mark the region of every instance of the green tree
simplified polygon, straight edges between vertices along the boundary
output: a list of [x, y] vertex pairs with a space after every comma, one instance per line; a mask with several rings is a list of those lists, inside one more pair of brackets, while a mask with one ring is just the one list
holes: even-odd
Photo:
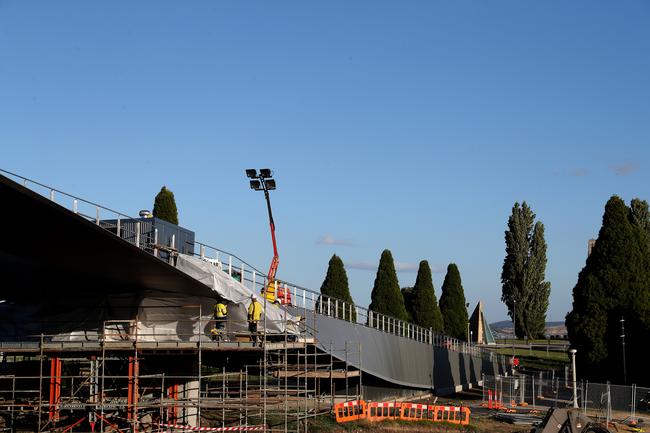
[[650, 242], [650, 213], [647, 201], [636, 198], [631, 201], [630, 210], [632, 222], [647, 236]]
[[[343, 262], [340, 257], [334, 254], [329, 261], [327, 272], [324, 280], [321, 286], [320, 291], [322, 295], [343, 301], [347, 304], [344, 311], [343, 304], [339, 304], [337, 309], [332, 304], [333, 300], [330, 300], [330, 307], [331, 315], [349, 321], [356, 322], [356, 309], [350, 293], [348, 279]], [[320, 306], [320, 299], [317, 305]]]
[[406, 295], [405, 298], [406, 305], [414, 323], [425, 328], [433, 328], [434, 332], [443, 332], [443, 321], [434, 290], [431, 271], [430, 267], [427, 261], [424, 260], [420, 262], [415, 284], [412, 291], [410, 302], [406, 302]]
[[156, 195], [153, 208], [153, 216], [171, 223], [178, 225], [178, 213], [173, 192], [163, 186], [158, 194]]
[[545, 281], [546, 255], [546, 243], [544, 237], [544, 225], [539, 221], [535, 223], [535, 215], [525, 201], [520, 207], [519, 203], [515, 203], [508, 221], [508, 229], [505, 233], [506, 255], [504, 260], [501, 278], [502, 284], [502, 300], [508, 308], [510, 317], [514, 319], [516, 337], [521, 338], [538, 338], [544, 335], [547, 308], [550, 291], [550, 283]]
[[413, 314], [412, 316], [414, 302], [413, 295], [413, 287], [402, 287], [401, 291], [404, 301], [405, 306], [407, 313], [409, 322], [413, 322]]
[[[625, 332], [628, 349], [636, 347], [650, 339], [650, 251], [646, 234], [638, 218], [642, 202], [635, 201], [632, 209], [628, 208], [620, 197], [614, 196], [607, 202], [599, 235], [573, 290], [573, 308], [565, 320], [571, 344], [578, 351], [577, 360], [581, 374], [592, 380], [608, 380], [623, 381], [623, 369], [620, 319], [625, 318]], [[628, 350], [627, 365], [627, 382], [649, 385], [650, 379], [642, 356], [634, 356], [634, 352]]]
[[369, 309], [375, 312], [387, 315], [402, 320], [408, 320], [408, 315], [405, 306], [403, 297], [399, 286], [392, 255], [390, 251], [386, 249], [382, 253], [379, 264], [371, 296], [371, 302]]
[[444, 326], [444, 332], [448, 335], [461, 340], [467, 340], [467, 333], [468, 317], [467, 306], [463, 288], [462, 286], [460, 273], [456, 264], [452, 263], [448, 265], [447, 272], [442, 287], [442, 291], [439, 304]]

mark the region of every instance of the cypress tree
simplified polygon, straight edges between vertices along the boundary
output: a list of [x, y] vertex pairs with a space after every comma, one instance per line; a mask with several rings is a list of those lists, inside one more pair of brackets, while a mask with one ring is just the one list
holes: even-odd
[[391, 252], [387, 249], [382, 252], [371, 296], [371, 302], [369, 309], [375, 312], [394, 317], [401, 320], [408, 320], [408, 315], [405, 308], [404, 299], [400, 290]]
[[400, 290], [404, 300], [405, 307], [407, 312], [409, 322], [413, 322], [413, 310], [414, 306], [413, 291], [413, 287], [405, 287]]
[[443, 321], [434, 290], [431, 271], [430, 267], [427, 261], [424, 260], [420, 262], [415, 284], [412, 291], [412, 299], [409, 311], [411, 312], [413, 322], [418, 325], [427, 328], [432, 328], [437, 332], [442, 332], [443, 328]]
[[650, 213], [647, 201], [636, 198], [631, 201], [630, 209], [630, 213], [632, 221], [648, 238], [650, 241]]
[[606, 203], [602, 226], [595, 245], [578, 277], [578, 281], [573, 290], [573, 308], [565, 320], [571, 344], [579, 352], [576, 358], [580, 372], [592, 380], [608, 380], [623, 381], [623, 358], [621, 342], [621, 318], [625, 319], [625, 333], [628, 344], [627, 369], [627, 381], [648, 385], [650, 378], [646, 372], [643, 357], [635, 356], [630, 347], [650, 339], [650, 254], [647, 237], [643, 229], [638, 223], [639, 202], [635, 202], [637, 209], [629, 209], [620, 197], [614, 196]]
[[[356, 322], [356, 311], [353, 300], [350, 293], [347, 275], [344, 266], [343, 262], [340, 257], [334, 254], [329, 261], [327, 272], [320, 289], [320, 293], [329, 297], [347, 302], [345, 313], [340, 305], [336, 317], [350, 321]], [[330, 303], [330, 309], [334, 308]], [[336, 314], [332, 312], [333, 317]], [[319, 300], [318, 306], [321, 304]], [[350, 312], [350, 305], [352, 307]]]
[[506, 255], [504, 260], [501, 278], [502, 282], [502, 300], [508, 308], [510, 317], [514, 319], [516, 337], [521, 338], [525, 337], [536, 338], [543, 336], [550, 292], [550, 283], [545, 281], [546, 255], [546, 243], [544, 237], [544, 225], [540, 222], [535, 222], [535, 215], [525, 201], [520, 207], [519, 203], [515, 203], [508, 221], [508, 229], [505, 233]]
[[163, 186], [158, 194], [156, 195], [153, 208], [153, 216], [171, 223], [178, 225], [178, 213], [173, 192]]
[[448, 335], [461, 340], [467, 340], [467, 335], [468, 315], [464, 293], [458, 268], [454, 262], [448, 265], [446, 276], [443, 283], [440, 301], [440, 309], [444, 326], [444, 332]]

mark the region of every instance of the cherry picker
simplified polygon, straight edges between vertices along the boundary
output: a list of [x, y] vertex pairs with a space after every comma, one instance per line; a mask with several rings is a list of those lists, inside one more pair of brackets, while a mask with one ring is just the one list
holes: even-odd
[[271, 236], [274, 254], [267, 275], [266, 283], [262, 289], [262, 293], [268, 301], [284, 304], [291, 304], [291, 296], [290, 292], [279, 284], [275, 278], [279, 264], [279, 258], [275, 234], [275, 226], [270, 201], [269, 190], [276, 190], [276, 182], [272, 177], [272, 173], [270, 169], [260, 169], [258, 174], [256, 169], [246, 169], [246, 176], [251, 179], [250, 184], [251, 189], [258, 191], [264, 191], [270, 224]]

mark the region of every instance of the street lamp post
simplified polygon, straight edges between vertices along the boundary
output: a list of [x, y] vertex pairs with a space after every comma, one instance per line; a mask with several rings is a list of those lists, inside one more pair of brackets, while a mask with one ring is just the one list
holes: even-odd
[[251, 189], [264, 192], [266, 201], [271, 233], [274, 254], [267, 276], [267, 287], [270, 287], [275, 281], [275, 277], [279, 263], [279, 258], [275, 235], [275, 226], [270, 201], [269, 190], [276, 190], [276, 181], [272, 177], [273, 175], [271, 170], [267, 168], [265, 169], [260, 169], [258, 174], [256, 169], [246, 169], [246, 176], [251, 179], [250, 184]]
[[577, 392], [576, 368], [575, 356], [577, 351], [576, 349], [570, 349], [569, 352], [571, 354], [572, 360], [572, 370], [573, 392], [573, 407], [578, 409]]

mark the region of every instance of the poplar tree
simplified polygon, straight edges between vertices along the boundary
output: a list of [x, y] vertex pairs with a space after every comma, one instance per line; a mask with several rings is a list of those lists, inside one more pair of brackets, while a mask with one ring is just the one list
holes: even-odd
[[452, 263], [448, 265], [446, 276], [444, 280], [439, 304], [443, 322], [445, 334], [461, 340], [467, 340], [468, 315], [465, 296], [461, 281], [461, 277], [458, 268], [456, 264]]
[[[340, 257], [334, 254], [329, 261], [327, 272], [320, 289], [321, 294], [333, 298], [346, 302], [345, 310], [344, 312], [342, 303], [338, 309], [337, 315], [332, 312], [333, 316], [350, 321], [356, 322], [356, 311], [353, 300], [350, 293], [348, 279], [343, 262]], [[335, 308], [331, 304], [330, 300], [330, 309]], [[321, 305], [319, 300], [318, 305]]]
[[426, 328], [432, 328], [436, 332], [442, 332], [443, 328], [443, 321], [441, 313], [436, 297], [433, 284], [431, 270], [428, 261], [424, 260], [420, 262], [415, 284], [412, 290], [412, 298], [409, 310], [411, 314], [413, 323]]
[[387, 315], [402, 320], [408, 320], [408, 315], [405, 307], [404, 300], [399, 285], [392, 255], [390, 251], [387, 249], [382, 252], [371, 296], [371, 302], [369, 309], [375, 312]]
[[163, 186], [158, 194], [156, 195], [153, 208], [153, 216], [171, 223], [178, 225], [178, 213], [173, 192]]
[[614, 196], [607, 202], [599, 235], [573, 290], [573, 308], [566, 318], [566, 324], [572, 347], [577, 349], [576, 360], [582, 375], [592, 380], [612, 380], [623, 383], [623, 363], [620, 320], [625, 319], [625, 331], [628, 355], [626, 363], [628, 384], [634, 382], [640, 385], [650, 385], [644, 358], [636, 355], [632, 349], [650, 339], [650, 249], [639, 212], [648, 207], [641, 200], [633, 201], [632, 209], [628, 208], [620, 197]]
[[501, 278], [502, 284], [502, 300], [508, 308], [509, 314], [515, 324], [515, 333], [518, 338], [538, 338], [544, 335], [547, 308], [550, 292], [550, 283], [545, 281], [546, 257], [546, 243], [544, 237], [544, 226], [540, 221], [535, 222], [535, 215], [524, 201], [521, 206], [515, 203], [508, 221], [508, 228], [505, 232], [506, 254], [503, 265]]

